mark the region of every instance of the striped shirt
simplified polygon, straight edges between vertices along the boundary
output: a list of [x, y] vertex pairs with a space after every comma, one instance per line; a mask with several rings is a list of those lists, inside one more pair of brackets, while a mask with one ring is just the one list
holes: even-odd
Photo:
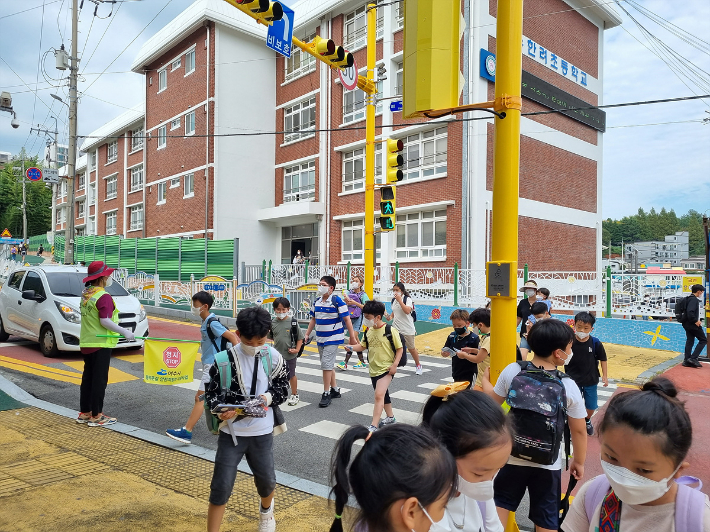
[[335, 345], [341, 345], [344, 341], [344, 332], [343, 319], [350, 316], [348, 307], [340, 297], [332, 293], [324, 302], [321, 296], [315, 302], [310, 314], [311, 318], [315, 318], [316, 323], [315, 327], [317, 344], [320, 346]]

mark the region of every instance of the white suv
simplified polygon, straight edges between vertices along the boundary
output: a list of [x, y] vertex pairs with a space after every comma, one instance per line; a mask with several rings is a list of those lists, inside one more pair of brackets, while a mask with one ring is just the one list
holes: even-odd
[[[21, 267], [11, 274], [0, 290], [0, 342], [12, 335], [39, 342], [42, 353], [48, 357], [56, 356], [59, 351], [79, 351], [80, 323], [80, 297], [84, 287], [82, 280], [87, 274], [87, 267], [45, 265], [34, 267]], [[136, 336], [148, 337], [148, 320], [144, 309], [140, 302], [115, 281], [106, 291], [112, 296], [119, 312], [119, 324], [123, 327], [132, 330]], [[143, 347], [143, 340], [127, 341], [121, 338], [117, 347], [138, 348]]]

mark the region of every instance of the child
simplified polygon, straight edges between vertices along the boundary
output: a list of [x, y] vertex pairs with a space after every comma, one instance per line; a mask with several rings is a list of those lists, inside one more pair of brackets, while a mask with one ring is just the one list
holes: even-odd
[[416, 335], [416, 329], [414, 323], [414, 304], [413, 300], [402, 282], [396, 282], [392, 288], [393, 297], [391, 304], [392, 313], [386, 319], [393, 322], [393, 326], [399, 330], [405, 338], [406, 348], [414, 360], [415, 364], [415, 375], [422, 375], [423, 371], [415, 341]]
[[[379, 428], [396, 422], [392, 408], [388, 388], [396, 373], [398, 365], [403, 353], [403, 348], [399, 331], [393, 327], [389, 327], [382, 319], [386, 311], [383, 303], [371, 300], [366, 303], [363, 308], [364, 324], [367, 328], [361, 343], [347, 346], [352, 351], [361, 352], [368, 348], [369, 371], [373, 387], [375, 391], [373, 414], [372, 421], [368, 429], [373, 432]], [[383, 407], [387, 417], [380, 422]], [[391, 342], [386, 335], [388, 328], [391, 335]]]
[[201, 336], [201, 361], [203, 365], [203, 370], [200, 383], [195, 396], [194, 405], [186, 423], [181, 429], [166, 429], [166, 435], [182, 443], [191, 444], [192, 430], [204, 412], [204, 404], [201, 398], [209, 381], [209, 371], [215, 359], [215, 354], [222, 351], [222, 337], [228, 342], [224, 347], [230, 347], [240, 342], [237, 335], [229, 330], [221, 324], [215, 314], [210, 311], [214, 301], [213, 296], [207, 292], [201, 291], [193, 294], [191, 311], [193, 315], [199, 316], [203, 320], [200, 328]]
[[473, 311], [469, 316], [469, 322], [478, 329], [479, 335], [479, 339], [478, 354], [484, 358], [478, 363], [478, 374], [475, 383], [475, 388], [482, 391], [482, 378], [485, 371], [489, 368], [491, 363], [490, 350], [490, 310], [485, 308], [480, 308]]
[[436, 396], [434, 391], [424, 407], [422, 425], [429, 428], [455, 458], [458, 471], [458, 491], [449, 502], [446, 509], [446, 521], [451, 531], [459, 530], [480, 532], [503, 532], [503, 527], [496, 512], [493, 496], [493, 480], [501, 468], [505, 466], [512, 449], [513, 429], [509, 419], [502, 410], [489, 396], [477, 391], [466, 390], [444, 397]]
[[471, 384], [475, 381], [478, 370], [477, 363], [484, 359], [485, 355], [481, 356], [478, 349], [479, 345], [479, 337], [469, 330], [469, 316], [468, 312], [462, 309], [457, 309], [452, 312], [450, 317], [454, 330], [447, 338], [445, 345], [441, 352], [442, 356], [452, 358], [452, 375], [454, 382], [460, 382], [467, 381]]
[[[353, 329], [358, 336], [361, 331], [363, 316], [362, 310], [365, 303], [370, 300], [363, 288], [364, 284], [363, 276], [359, 275], [353, 275], [350, 285], [351, 288], [347, 295], [343, 295], [349, 310]], [[352, 351], [347, 351], [344, 362], [338, 363], [335, 367], [340, 370], [348, 370], [347, 365], [352, 355]], [[365, 362], [361, 353], [358, 352], [359, 362], [354, 364], [353, 368], [358, 369], [363, 369], [367, 367]]]
[[[228, 411], [218, 415], [225, 422], [221, 424], [209, 499], [207, 532], [218, 532], [236, 478], [238, 465], [244, 454], [252, 471], [257, 491], [261, 499], [259, 532], [275, 532], [274, 506], [273, 499], [276, 481], [275, 476], [273, 450], [273, 434], [284, 430], [281, 426], [275, 427], [274, 407], [285, 402], [288, 391], [288, 380], [286, 366], [278, 351], [265, 345], [266, 338], [271, 324], [271, 318], [268, 312], [260, 307], [249, 307], [239, 312], [237, 319], [237, 333], [241, 342], [227, 351], [231, 365], [232, 381], [226, 393], [222, 393], [219, 370], [216, 364], [211, 365], [209, 372], [210, 380], [205, 393], [205, 399], [212, 411], [221, 403], [232, 404], [242, 404], [252, 396], [261, 398], [266, 412], [265, 417], [242, 417], [233, 421], [236, 411]], [[260, 360], [267, 356], [271, 358], [271, 374], [267, 375], [268, 362]]]
[[[351, 490], [358, 505], [358, 513], [353, 530], [386, 531], [416, 531], [435, 530], [434, 524], [443, 519], [445, 507], [457, 486], [457, 473], [455, 459], [435, 438], [429, 431], [423, 428], [404, 424], [396, 424], [373, 433], [361, 426], [356, 425], [347, 430], [336, 444], [332, 461], [332, 492], [335, 496], [335, 517], [330, 532], [343, 532], [342, 514]], [[351, 462], [352, 447], [356, 440], [365, 440], [362, 448]]]
[[[556, 372], [556, 367], [565, 364], [572, 358], [573, 333], [568, 325], [558, 320], [545, 320], [533, 325], [528, 336], [529, 345], [534, 354], [531, 362], [512, 363], [504, 369], [494, 388], [490, 382], [488, 369], [483, 379], [483, 390], [500, 405], [506, 400], [511, 407], [509, 415], [514, 417], [518, 434], [514, 441], [513, 452], [506, 465], [497, 476], [494, 483], [495, 501], [501, 522], [506, 523], [509, 511], [516, 511], [527, 489], [530, 497], [530, 518], [537, 527], [537, 532], [556, 532], [558, 528], [561, 493], [561, 442], [557, 440], [547, 448], [538, 445], [532, 449], [526, 444], [531, 440], [539, 439], [540, 434], [554, 434], [548, 425], [555, 421], [557, 433], [563, 433], [564, 418], [561, 423], [558, 417], [547, 417], [523, 406], [542, 404], [547, 407], [539, 410], [561, 413], [566, 406], [566, 420], [568, 422], [575, 453], [570, 466], [571, 475], [578, 479], [583, 477], [587, 443], [584, 403], [578, 388], [573, 380]], [[554, 408], [543, 402], [549, 400], [548, 389], [564, 402]], [[532, 461], [532, 457], [524, 458], [535, 453], [538, 463]], [[535, 385], [535, 379], [545, 383]], [[521, 378], [516, 376], [523, 371]]]
[[298, 392], [297, 383], [296, 368], [299, 351], [303, 343], [304, 337], [302, 329], [296, 323], [294, 328], [290, 315], [290, 301], [284, 297], [274, 299], [273, 306], [276, 317], [272, 319], [271, 328], [268, 337], [274, 340], [274, 347], [282, 355], [287, 367], [291, 393], [287, 403], [290, 407], [298, 404], [300, 400]]
[[[531, 327], [538, 322], [550, 318], [547, 305], [541, 301], [537, 301], [531, 307], [531, 313], [528, 317], [528, 319], [520, 329], [525, 331], [522, 336], [521, 343], [521, 349], [522, 355], [527, 360], [527, 353], [531, 350], [527, 338]], [[523, 340], [525, 343], [526, 348], [523, 348]]]
[[531, 306], [537, 301], [536, 297], [538, 288], [536, 281], [530, 280], [519, 289], [520, 292], [524, 292], [525, 296], [518, 304], [517, 309], [517, 325], [522, 325], [520, 328], [520, 347], [523, 358], [526, 359], [529, 348], [525, 337], [526, 331], [526, 323], [531, 313]]
[[679, 531], [678, 521], [685, 522], [687, 530], [710, 531], [710, 504], [706, 495], [676, 481], [689, 465], [685, 460], [692, 443], [692, 430], [690, 418], [682, 402], [677, 399], [677, 390], [671, 381], [663, 377], [657, 377], [643, 385], [640, 390], [621, 393], [610, 400], [603, 418], [598, 428], [601, 447], [601, 464], [605, 474], [589, 481], [580, 489], [561, 528], [565, 532], [593, 532], [601, 529], [601, 519], [605, 522], [604, 531]]
[[548, 313], [551, 313], [551, 309], [550, 290], [543, 287], [538, 289], [536, 297], [537, 301], [542, 301], [547, 305], [548, 309]]
[[595, 323], [595, 317], [587, 312], [580, 312], [574, 317], [575, 331], [575, 337], [572, 348], [573, 358], [564, 371], [576, 382], [583, 396], [587, 413], [586, 422], [587, 433], [591, 436], [594, 430], [590, 419], [598, 407], [598, 398], [597, 387], [599, 383], [600, 375], [598, 366], [601, 362], [603, 386], [608, 386], [607, 358], [603, 344], [597, 338], [590, 335]]

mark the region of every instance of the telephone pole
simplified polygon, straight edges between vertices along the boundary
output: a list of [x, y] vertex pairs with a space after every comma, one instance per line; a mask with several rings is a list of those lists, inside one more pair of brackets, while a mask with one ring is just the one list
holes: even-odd
[[23, 201], [22, 205], [23, 217], [23, 243], [27, 242], [27, 225], [26, 192], [26, 182], [27, 178], [25, 175], [25, 151], [23, 146], [22, 153], [22, 176], [21, 174]]
[[[55, 129], [52, 131], [42, 127], [38, 123], [38, 128], [31, 128], [30, 133], [37, 131], [38, 135], [42, 133], [48, 136], [53, 134], [54, 138], [54, 159], [52, 159], [51, 142], [47, 138], [49, 150], [48, 157], [46, 161], [47, 165], [53, 165], [54, 169], [58, 169], [58, 161], [57, 157], [58, 149], [58, 125], [56, 117], [52, 116], [55, 121]], [[52, 238], [51, 244], [54, 245], [54, 241], [56, 226], [56, 210], [57, 188], [56, 184], [52, 183], [50, 186], [52, 190], [52, 204], [51, 208]]]
[[78, 51], [78, 0], [72, 0], [72, 34], [70, 63], [69, 108], [69, 149], [67, 167], [68, 208], [69, 206], [67, 229], [65, 236], [65, 245], [64, 264], [74, 264], [74, 249], [75, 213], [74, 209], [75, 193], [74, 183], [76, 172], [77, 132], [77, 97]]

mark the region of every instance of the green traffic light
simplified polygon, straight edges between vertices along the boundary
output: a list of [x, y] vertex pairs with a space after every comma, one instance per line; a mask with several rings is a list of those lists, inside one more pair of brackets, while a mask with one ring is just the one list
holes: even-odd
[[383, 215], [393, 215], [394, 213], [394, 209], [391, 201], [386, 201], [381, 203], [381, 211]]
[[380, 218], [380, 224], [382, 229], [385, 230], [390, 230], [394, 229], [394, 222], [392, 218], [387, 217], [385, 218]]

